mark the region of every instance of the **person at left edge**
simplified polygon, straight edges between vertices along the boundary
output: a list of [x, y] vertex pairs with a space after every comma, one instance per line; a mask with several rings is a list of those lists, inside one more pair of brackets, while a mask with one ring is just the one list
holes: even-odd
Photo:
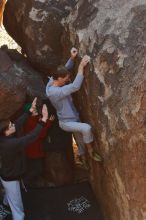
[[26, 135], [22, 137], [16, 137], [15, 135], [23, 125], [29, 115], [30, 114], [34, 111], [36, 103], [36, 98], [35, 98], [29, 111], [29, 113], [25, 113], [17, 120], [13, 124], [10, 120], [6, 120], [0, 123], [0, 148], [1, 162], [0, 175], [0, 179], [4, 188], [5, 192], [3, 203], [6, 205], [9, 205], [12, 212], [12, 216], [13, 220], [24, 220], [25, 216], [23, 205], [20, 188], [20, 180], [23, 175], [25, 172], [26, 167], [25, 166], [25, 152], [24, 154], [25, 147], [36, 139], [42, 130], [46, 123], [48, 119], [48, 113], [46, 105], [43, 105], [42, 110], [42, 117], [33, 130], [33, 131]]

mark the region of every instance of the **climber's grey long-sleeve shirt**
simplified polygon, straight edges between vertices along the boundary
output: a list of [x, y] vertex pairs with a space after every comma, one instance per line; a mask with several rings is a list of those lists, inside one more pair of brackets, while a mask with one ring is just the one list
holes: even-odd
[[[55, 107], [59, 121], [65, 122], [78, 121], [79, 121], [79, 115], [73, 103], [72, 99], [71, 94], [79, 90], [83, 81], [84, 77], [85, 76], [81, 73], [78, 73], [75, 78], [73, 82], [67, 85], [65, 85], [61, 87], [57, 86], [53, 86], [53, 78], [50, 79], [46, 87], [46, 93], [53, 106]], [[72, 67], [74, 63], [73, 62], [71, 59], [69, 59], [65, 66], [69, 71]]]

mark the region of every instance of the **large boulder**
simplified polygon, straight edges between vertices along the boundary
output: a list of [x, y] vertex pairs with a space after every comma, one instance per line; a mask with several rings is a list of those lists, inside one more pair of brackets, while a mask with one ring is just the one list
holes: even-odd
[[14, 114], [22, 107], [26, 99], [26, 97], [33, 98], [36, 96], [40, 98], [40, 100], [41, 100], [45, 98], [45, 86], [40, 75], [34, 70], [30, 66], [19, 53], [14, 51], [9, 50], [5, 49], [0, 49], [0, 61], [1, 59], [0, 66], [0, 107], [0, 120], [11, 117]]
[[146, 217], [146, 202], [145, 198], [146, 186], [146, 94], [146, 1], [124, 0], [95, 0], [87, 1], [79, 0], [76, 7], [68, 17], [65, 24], [66, 30], [65, 35], [69, 36], [70, 40], [69, 44], [76, 45], [79, 49], [80, 56], [87, 53], [91, 56], [91, 62], [89, 67], [86, 72], [86, 75], [83, 86], [76, 99], [78, 99], [78, 106], [83, 120], [92, 125], [95, 138], [95, 147], [99, 152], [103, 158], [103, 162], [99, 166], [98, 163], [93, 163], [92, 174], [92, 183], [106, 220], [144, 220]]
[[34, 66], [41, 70], [42, 72], [46, 73], [60, 63], [61, 61], [63, 46], [61, 43], [61, 39], [63, 28], [62, 23], [61, 25], [61, 20], [66, 17], [74, 6], [77, 0], [66, 0], [62, 1], [54, 0], [20, 0], [22, 1], [16, 0], [8, 1], [6, 5], [4, 16], [4, 23], [5, 27], [8, 32], [12, 37], [22, 48], [22, 52], [26, 54], [28, 59], [32, 64]]

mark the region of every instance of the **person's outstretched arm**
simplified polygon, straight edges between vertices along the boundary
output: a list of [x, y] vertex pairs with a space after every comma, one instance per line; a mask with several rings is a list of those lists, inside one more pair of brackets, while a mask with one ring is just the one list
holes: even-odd
[[86, 55], [82, 58], [82, 59], [79, 65], [78, 69], [78, 73], [75, 78], [73, 82], [69, 84], [58, 88], [57, 92], [56, 93], [56, 99], [59, 99], [57, 100], [64, 98], [64, 97], [69, 95], [79, 90], [82, 84], [84, 77], [84, 69], [87, 64], [90, 60], [90, 57]]
[[65, 66], [67, 70], [71, 70], [72, 69], [74, 64], [74, 60], [76, 57], [78, 53], [77, 49], [73, 47], [70, 52], [71, 56], [65, 65]]
[[0, 148], [4, 148], [5, 150], [14, 151], [12, 150], [17, 150], [21, 149], [21, 148], [26, 146], [31, 143], [37, 138], [41, 131], [44, 126], [45, 126], [48, 119], [48, 113], [46, 105], [43, 105], [42, 112], [42, 117], [41, 119], [38, 123], [36, 127], [28, 134], [22, 137], [17, 138], [11, 137], [13, 138], [5, 138], [5, 140], [1, 141], [0, 144]]
[[14, 122], [16, 129], [16, 131], [20, 131], [19, 130], [23, 125], [29, 116], [29, 112], [26, 112], [24, 113], [16, 120]]
[[0, 149], [2, 149], [10, 151], [10, 152], [14, 150], [15, 151], [21, 149], [21, 148], [26, 146], [30, 143], [31, 143], [37, 138], [41, 131], [45, 123], [42, 122], [38, 122], [38, 123], [34, 129], [28, 134], [22, 137], [14, 138], [16, 137], [9, 138], [2, 141], [1, 141], [0, 145]]

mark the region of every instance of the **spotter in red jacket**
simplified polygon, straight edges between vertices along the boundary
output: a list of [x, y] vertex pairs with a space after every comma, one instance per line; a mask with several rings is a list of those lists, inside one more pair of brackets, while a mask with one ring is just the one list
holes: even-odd
[[[48, 120], [46, 124], [42, 130], [40, 134], [36, 140], [32, 143], [28, 145], [25, 149], [25, 151], [27, 158], [31, 159], [35, 159], [44, 157], [45, 156], [45, 152], [43, 150], [43, 141], [48, 132], [48, 130], [51, 126], [52, 125], [52, 121]], [[27, 120], [24, 126], [24, 133], [26, 134], [33, 130], [36, 126], [37, 123], [39, 119], [39, 116], [30, 116]]]

